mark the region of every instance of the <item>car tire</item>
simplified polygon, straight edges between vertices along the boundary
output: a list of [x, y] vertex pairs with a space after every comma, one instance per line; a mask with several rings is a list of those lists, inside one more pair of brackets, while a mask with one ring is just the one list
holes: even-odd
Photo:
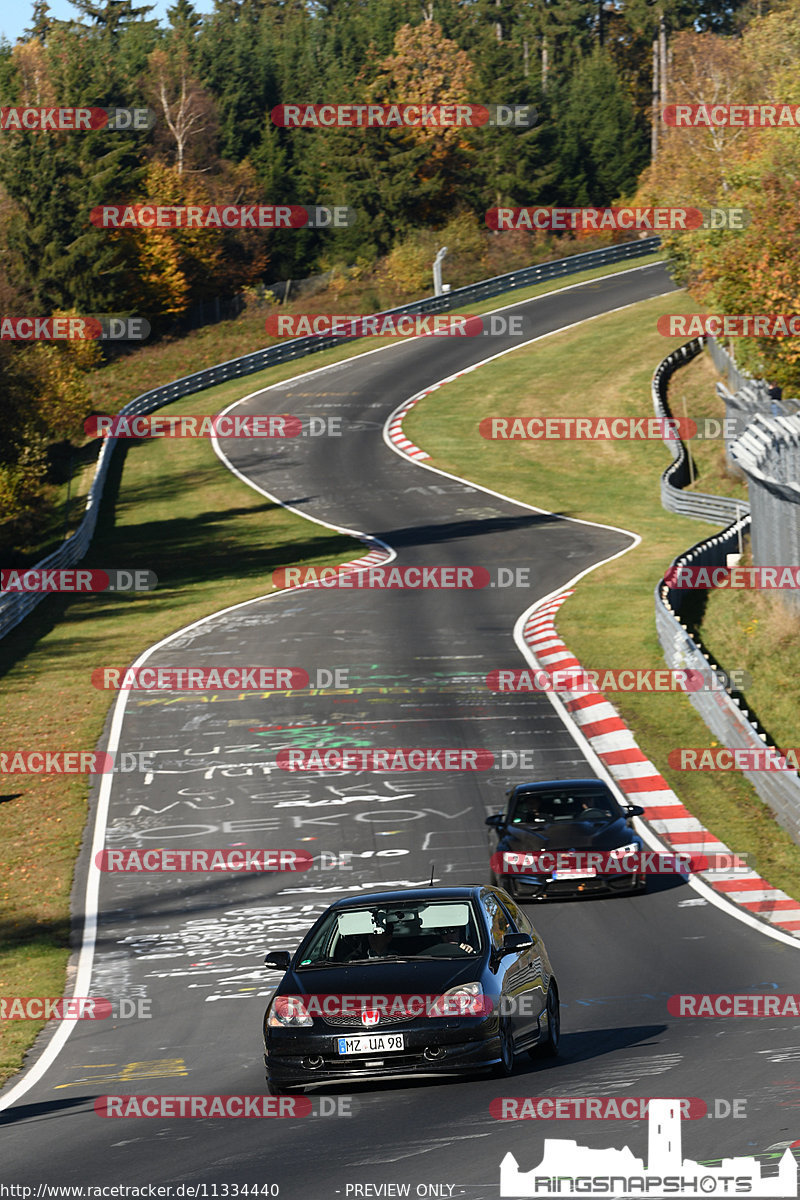
[[500, 1053], [500, 1061], [493, 1068], [493, 1074], [497, 1077], [506, 1077], [512, 1073], [515, 1054], [513, 1033], [509, 1016], [500, 1016], [499, 1021]]
[[530, 1057], [536, 1059], [557, 1057], [559, 1053], [560, 1035], [560, 1004], [557, 986], [551, 981], [548, 990], [546, 1001], [546, 1009], [548, 1017], [547, 1038], [529, 1051]]

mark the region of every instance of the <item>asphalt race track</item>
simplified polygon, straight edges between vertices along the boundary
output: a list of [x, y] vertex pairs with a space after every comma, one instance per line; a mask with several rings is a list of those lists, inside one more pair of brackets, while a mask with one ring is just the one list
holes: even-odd
[[[496, 1121], [489, 1102], [499, 1096], [669, 1096], [745, 1102], [746, 1117], [682, 1122], [684, 1154], [701, 1161], [752, 1154], [799, 1138], [800, 1020], [677, 1019], [668, 1014], [667, 998], [674, 993], [800, 992], [800, 953], [704, 901], [688, 884], [655, 878], [645, 896], [554, 904], [529, 910], [552, 958], [562, 995], [562, 1057], [545, 1067], [520, 1056], [512, 1079], [424, 1080], [329, 1090], [329, 1096], [352, 1097], [353, 1115], [283, 1119], [106, 1119], [93, 1111], [97, 1096], [135, 1094], [264, 1095], [261, 1016], [277, 974], [261, 966], [265, 948], [293, 948], [313, 919], [336, 895], [428, 882], [460, 884], [488, 881], [486, 814], [501, 809], [506, 789], [523, 779], [593, 774], [545, 696], [492, 696], [482, 683], [490, 669], [524, 665], [511, 633], [519, 614], [593, 564], [623, 551], [632, 541], [625, 533], [542, 514], [423, 469], [399, 457], [381, 438], [385, 419], [407, 396], [516, 343], [515, 339], [423, 339], [388, 347], [310, 374], [248, 397], [235, 412], [338, 416], [343, 436], [269, 441], [227, 439], [222, 452], [254, 485], [311, 518], [375, 536], [396, 550], [396, 564], [530, 568], [530, 586], [442, 591], [307, 589], [237, 607], [183, 632], [150, 654], [148, 665], [262, 665], [348, 671], [348, 686], [290, 695], [132, 693], [121, 728], [119, 750], [156, 753], [151, 773], [113, 776], [105, 844], [109, 847], [282, 847], [308, 850], [333, 865], [294, 875], [102, 875], [91, 993], [142, 1015], [79, 1022], [41, 1078], [0, 1114], [0, 1158], [7, 1183], [37, 1184], [208, 1184], [198, 1195], [225, 1195], [222, 1184], [276, 1184], [284, 1200], [402, 1194], [380, 1185], [406, 1185], [412, 1195], [499, 1197], [499, 1161], [511, 1150], [525, 1171], [540, 1162], [544, 1137], [575, 1138], [580, 1145], [648, 1151], [646, 1121]], [[280, 770], [275, 761], [280, 748], [342, 746], [484, 747], [511, 764], [533, 751], [533, 767], [461, 773], [326, 774]], [[663, 267], [639, 268], [517, 305], [530, 338], [671, 290]], [[82, 911], [91, 848], [85, 845], [76, 881], [75, 910]], [[514, 493], [512, 445], [506, 493]], [[43, 1037], [30, 1061], [47, 1050]]]

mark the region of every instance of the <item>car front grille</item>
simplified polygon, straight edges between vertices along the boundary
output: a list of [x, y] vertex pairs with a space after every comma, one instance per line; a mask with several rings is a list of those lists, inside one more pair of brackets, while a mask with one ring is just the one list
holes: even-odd
[[373, 1029], [382, 1026], [404, 1023], [418, 1018], [421, 1014], [417, 1012], [393, 1013], [380, 1011], [378, 1015], [378, 1022], [365, 1027], [359, 1014], [325, 1014], [322, 1018], [325, 1024], [333, 1027], [348, 1028], [355, 1030]]

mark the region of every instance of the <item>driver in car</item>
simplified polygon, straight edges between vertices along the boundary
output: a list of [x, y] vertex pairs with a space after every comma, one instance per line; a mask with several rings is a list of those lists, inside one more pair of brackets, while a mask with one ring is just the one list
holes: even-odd
[[348, 960], [366, 958], [378, 958], [383, 957], [391, 953], [391, 946], [394, 936], [394, 929], [392, 924], [386, 921], [375, 920], [376, 929], [362, 938], [360, 942], [347, 956]]
[[425, 953], [434, 956], [438, 955], [445, 956], [451, 953], [455, 946], [467, 955], [476, 953], [474, 947], [464, 940], [467, 931], [463, 929], [448, 928], [437, 931], [440, 935], [441, 939], [440, 943], [430, 947]]

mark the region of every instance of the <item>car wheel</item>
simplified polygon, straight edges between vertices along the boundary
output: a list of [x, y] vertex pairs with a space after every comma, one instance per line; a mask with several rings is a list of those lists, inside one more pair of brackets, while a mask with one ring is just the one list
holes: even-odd
[[560, 1034], [560, 1006], [557, 986], [551, 981], [548, 990], [546, 1002], [547, 1024], [547, 1035], [544, 1041], [539, 1043], [529, 1053], [532, 1058], [552, 1058], [557, 1056], [559, 1052]]
[[500, 1056], [500, 1062], [494, 1065], [493, 1074], [498, 1077], [504, 1077], [511, 1074], [515, 1056], [513, 1035], [510, 1020], [507, 1016], [501, 1016], [499, 1022]]

